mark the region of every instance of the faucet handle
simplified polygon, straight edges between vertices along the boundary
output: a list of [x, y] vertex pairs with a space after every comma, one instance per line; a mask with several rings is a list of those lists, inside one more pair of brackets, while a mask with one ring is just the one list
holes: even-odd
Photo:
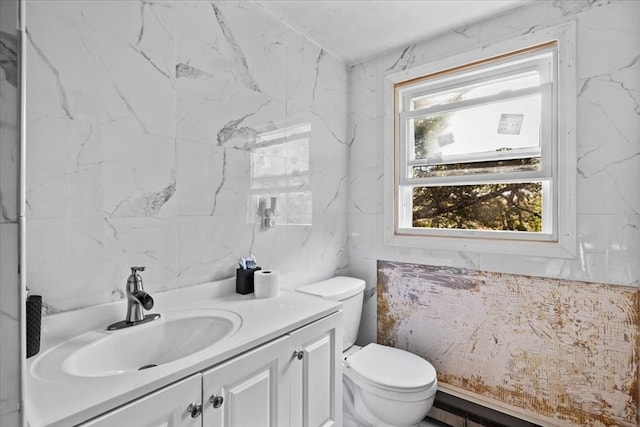
[[130, 292], [134, 292], [134, 291], [142, 289], [142, 277], [137, 273], [145, 270], [145, 267], [138, 267], [132, 266], [134, 267], [130, 267], [131, 273], [127, 280], [127, 285]]

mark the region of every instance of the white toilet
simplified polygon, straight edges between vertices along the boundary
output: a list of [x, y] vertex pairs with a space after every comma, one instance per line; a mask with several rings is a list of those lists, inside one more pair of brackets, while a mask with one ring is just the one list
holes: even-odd
[[403, 350], [371, 343], [361, 348], [354, 345], [359, 327], [365, 282], [359, 279], [341, 276], [299, 288], [298, 291], [327, 298], [341, 301], [343, 305], [344, 335], [343, 346], [343, 390], [344, 426], [416, 426], [426, 415], [434, 403], [437, 386], [436, 371], [430, 363], [418, 356]]

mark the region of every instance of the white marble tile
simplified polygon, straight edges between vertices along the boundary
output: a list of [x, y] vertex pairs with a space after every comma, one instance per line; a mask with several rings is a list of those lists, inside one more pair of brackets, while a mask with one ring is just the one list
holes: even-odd
[[365, 294], [369, 297], [364, 299], [360, 325], [357, 340], [357, 345], [365, 345], [372, 342], [377, 342], [377, 268], [375, 259], [351, 259], [350, 264], [349, 275], [364, 280], [366, 284], [366, 289]]
[[329, 214], [345, 214], [347, 210], [347, 186], [348, 182], [346, 172], [335, 174], [325, 170], [323, 171], [312, 172], [311, 179], [311, 183], [313, 202], [313, 212], [320, 215]]
[[349, 165], [349, 173], [354, 169], [362, 170], [372, 168], [382, 170], [382, 158], [384, 150], [382, 145], [377, 142], [383, 130], [383, 118], [381, 117], [382, 101], [380, 94], [380, 86], [376, 77], [365, 74], [361, 66], [355, 66], [350, 69], [352, 75], [350, 81], [351, 92], [350, 105]]
[[177, 219], [178, 238], [177, 243], [178, 250], [177, 257], [177, 272], [176, 277], [179, 285], [184, 286], [212, 280], [217, 280], [234, 276], [238, 258], [246, 256], [253, 251], [254, 227], [246, 225], [246, 220], [241, 216], [230, 216], [220, 217], [200, 216], [198, 217], [182, 217]]
[[383, 175], [377, 167], [373, 166], [368, 168], [350, 168], [349, 173], [349, 212], [364, 214], [374, 214], [383, 210]]
[[479, 270], [492, 271], [544, 277], [564, 278], [575, 280], [633, 286], [638, 286], [640, 272], [635, 260], [640, 249], [640, 234], [638, 225], [640, 221], [637, 215], [578, 215], [579, 245], [576, 260], [548, 259], [537, 257], [522, 257], [506, 255], [498, 258], [485, 254], [480, 255]]
[[[14, 129], [6, 128], [3, 126], [0, 130], [0, 223], [14, 223], [17, 221], [18, 204], [18, 173], [19, 155], [18, 132]], [[2, 98], [3, 105], [6, 105]]]
[[213, 144], [194, 142], [187, 140], [176, 140], [176, 186], [175, 193], [163, 209], [163, 215], [196, 215], [203, 216], [210, 215], [215, 211], [216, 197], [216, 191], [222, 182], [223, 172], [225, 168], [225, 149]]
[[472, 269], [482, 269], [492, 271], [488, 268], [480, 267], [480, 260], [484, 255], [478, 253], [459, 251], [440, 251], [436, 250], [428, 251], [422, 251], [414, 248], [394, 247], [393, 248], [385, 247], [383, 251], [379, 251], [378, 259], [395, 261], [400, 260], [406, 262], [427, 265], [443, 266], [462, 267]]
[[27, 79], [30, 89], [27, 93], [28, 111], [94, 123], [112, 123], [123, 129], [168, 136], [175, 136], [175, 82], [173, 64], [175, 45], [171, 14], [164, 5], [126, 2], [51, 2], [27, 2], [27, 62]]
[[287, 46], [286, 95], [288, 109], [293, 111], [298, 110], [308, 111], [312, 109], [318, 89], [318, 83], [320, 72], [320, 68], [324, 59], [327, 54], [323, 49], [312, 43], [299, 37], [294, 33], [289, 34]]
[[96, 126], [60, 117], [39, 115], [30, 112], [27, 116], [26, 155], [30, 166], [26, 170], [27, 217], [32, 218], [62, 218], [72, 215], [76, 217], [97, 217], [101, 215], [103, 203], [102, 198], [103, 184], [100, 170], [101, 158], [101, 138]]
[[348, 176], [346, 171], [347, 165], [347, 146], [342, 142], [346, 136], [344, 130], [339, 136], [324, 124], [325, 122], [311, 113], [310, 117], [311, 133], [309, 140], [309, 161], [311, 174], [310, 181], [313, 194], [313, 208], [314, 214], [333, 213], [346, 213]]
[[637, 183], [640, 182], [640, 147], [631, 145], [626, 144], [606, 144], [595, 146], [578, 147], [578, 170], [577, 197], [579, 201], [579, 214], [631, 214], [640, 212], [640, 194]]
[[55, 218], [117, 216], [156, 216], [175, 190], [175, 139], [141, 132], [129, 132], [112, 125], [95, 125], [67, 119], [39, 115], [31, 113], [28, 118], [27, 156], [31, 164], [40, 166], [27, 168], [26, 188], [28, 213], [30, 218]]
[[[26, 103], [31, 116], [28, 130], [34, 143], [27, 159], [32, 168], [28, 178], [28, 260], [40, 269], [28, 272], [50, 305], [50, 310], [65, 310], [121, 298], [123, 270], [138, 262], [148, 264], [147, 286], [156, 290], [233, 276], [237, 259], [253, 251], [266, 263], [282, 269], [288, 286], [347, 271], [347, 76], [345, 65], [328, 55], [253, 4], [244, 2], [101, 2], [97, 4], [46, 2], [31, 2], [29, 65], [34, 91]], [[258, 196], [278, 195], [280, 215], [276, 229], [261, 230], [256, 214]], [[79, 264], [79, 277], [101, 277], [82, 290], [78, 279], [67, 280], [65, 275], [74, 262]], [[280, 132], [281, 149], [267, 155], [259, 148], [280, 143], [269, 137]], [[273, 175], [259, 177], [257, 161], [270, 162]], [[291, 134], [289, 129], [309, 123], [304, 135]], [[312, 60], [298, 70], [297, 59]], [[305, 58], [297, 58], [299, 45], [306, 51]], [[118, 14], [127, 16], [110, 26]], [[297, 87], [289, 100], [288, 87]]]
[[0, 102], [2, 106], [0, 113], [0, 223], [17, 222], [18, 183], [19, 151], [19, 120], [18, 115], [19, 93], [18, 88], [17, 37], [3, 29], [0, 36], [3, 47], [0, 54]]
[[[251, 79], [251, 88], [276, 99], [284, 101], [284, 78], [290, 67], [288, 62], [287, 49], [289, 42], [287, 35], [291, 30], [272, 18], [262, 10], [252, 3], [239, 1], [235, 2], [215, 2], [217, 24], [223, 30], [225, 40], [233, 52], [233, 58], [236, 65], [246, 68], [246, 79]], [[235, 77], [243, 73], [234, 72]]]
[[253, 4], [240, 2], [199, 2], [187, 1], [178, 3], [177, 28], [178, 33], [177, 66], [178, 77], [186, 78], [205, 79], [211, 76], [237, 86], [280, 100], [284, 100], [284, 79], [286, 67], [285, 35], [288, 29], [267, 16]]
[[113, 289], [114, 294], [124, 295], [125, 285], [132, 266], [146, 266], [145, 272], [141, 273], [145, 289], [151, 294], [176, 287], [177, 243], [177, 228], [175, 220], [164, 218], [107, 218], [105, 223], [102, 249], [103, 247], [103, 288], [108, 289]]
[[125, 41], [143, 39], [151, 36], [154, 40], [158, 38], [154, 31], [155, 26], [167, 28], [171, 26], [170, 20], [166, 18], [167, 11], [174, 7], [171, 2], [147, 3], [141, 1], [119, 2], [115, 0], [108, 0], [75, 2], [54, 0], [44, 1], [27, 0], [27, 4], [30, 14], [28, 19], [33, 20], [45, 16], [50, 16], [52, 20], [81, 31], [89, 31], [110, 36]]
[[640, 216], [636, 214], [624, 215], [608, 215], [578, 215], [579, 243], [578, 258], [572, 267], [575, 275], [582, 274], [591, 281], [602, 283], [607, 283], [636, 286], [640, 286], [640, 267], [637, 261], [640, 250]]
[[15, 415], [19, 416], [20, 406], [20, 368], [21, 364], [20, 311], [21, 300], [20, 293], [20, 284], [18, 272], [18, 242], [19, 228], [17, 223], [10, 224], [2, 223], [0, 227], [0, 252], [2, 256], [0, 260], [0, 305], [0, 346], [2, 350], [0, 354], [0, 399], [0, 415], [12, 420]]
[[[247, 147], [254, 143], [257, 134], [277, 129], [283, 126], [285, 119], [285, 108], [282, 102], [257, 92], [250, 91], [243, 87], [227, 82], [212, 94], [209, 93], [208, 81], [178, 78], [178, 105], [177, 132], [178, 138], [225, 146]], [[224, 82], [216, 81], [216, 86]]]
[[[98, 95], [104, 97], [106, 111], [96, 111], [95, 117], [89, 117], [85, 119], [112, 123], [121, 129], [171, 137], [176, 134], [175, 116], [176, 112], [176, 94], [173, 61], [174, 48], [172, 40], [168, 40], [165, 50], [156, 51], [132, 44], [122, 44], [118, 41], [104, 38], [95, 38], [87, 41], [88, 47], [99, 63], [104, 65], [105, 81], [100, 85], [101, 91]], [[92, 103], [95, 109], [96, 104]]]
[[88, 306], [121, 298], [121, 283], [115, 283], [108, 287], [104, 288], [104, 248], [105, 222], [99, 218], [66, 218], [64, 219], [32, 219], [27, 222], [26, 243], [27, 269], [27, 283], [33, 294], [42, 295], [46, 313], [50, 313]]
[[164, 204], [174, 195], [176, 186], [176, 143], [174, 138], [138, 132], [125, 131], [113, 126], [104, 126], [98, 127], [101, 141], [100, 174], [102, 181], [103, 208], [104, 215], [113, 217], [142, 216], [161, 216]]
[[19, 169], [20, 165], [19, 148], [20, 144], [19, 107], [20, 100], [18, 66], [19, 61], [17, 32], [16, 28], [19, 6], [18, 1], [2, 1], [0, 5], [0, 82], [0, 350], [0, 425], [8, 427], [18, 427], [22, 425], [21, 376], [23, 360], [21, 336], [21, 320], [22, 292], [19, 272], [20, 228], [18, 213]]
[[274, 229], [257, 231], [252, 249], [264, 267], [281, 271], [282, 281], [281, 285], [286, 288], [292, 288], [318, 280], [334, 276], [337, 271], [342, 271], [348, 264], [346, 228], [346, 219], [344, 215], [338, 214], [322, 214], [313, 216], [313, 225], [286, 225], [278, 226]]
[[[638, 111], [640, 65], [637, 60], [640, 44], [637, 22], [640, 17], [640, 6], [631, 2], [560, 2], [538, 2], [515, 11], [379, 57], [350, 68], [351, 139], [349, 167], [349, 214], [377, 212], [377, 235], [359, 244], [375, 246], [378, 259], [400, 260], [431, 265], [444, 265], [486, 270], [620, 284], [637, 284], [640, 276], [628, 254], [637, 257], [640, 249], [629, 239], [634, 238], [640, 205], [637, 183], [640, 179], [640, 129]], [[577, 19], [578, 48], [577, 69], [579, 81], [578, 114], [578, 237], [581, 254], [574, 260], [502, 256], [464, 252], [426, 251], [386, 246], [382, 240], [382, 207], [372, 204], [371, 192], [359, 175], [365, 173], [370, 180], [383, 174], [381, 158], [386, 143], [378, 126], [383, 119], [382, 79], [385, 73], [415, 66], [474, 47], [485, 46], [510, 36], [541, 30], [545, 27]], [[358, 247], [350, 251], [351, 266], [366, 261], [369, 255]]]
[[[611, 77], [615, 82], [619, 80], [616, 75], [622, 71], [631, 71], [629, 66], [635, 62], [637, 67], [637, 57], [640, 50], [640, 30], [637, 20], [640, 15], [640, 5], [636, 2], [612, 2], [604, 7], [593, 7], [577, 15], [579, 43], [577, 47], [580, 66], [577, 71], [580, 79], [595, 77]], [[635, 78], [631, 73], [623, 83], [624, 87], [638, 90], [639, 79], [636, 71]]]
[[[639, 92], [626, 88], [626, 82], [632, 85], [637, 83], [637, 73], [635, 77], [624, 81], [614, 81], [609, 75], [589, 78], [580, 82], [580, 88], [578, 96], [578, 145], [591, 147], [605, 145], [615, 147], [624, 144], [639, 148], [638, 138], [640, 133], [637, 126], [638, 116], [638, 102]], [[636, 62], [629, 70], [640, 71], [640, 62]]]
[[[327, 155], [331, 157], [330, 163], [340, 158], [343, 150], [347, 148], [349, 143], [347, 131], [347, 71], [345, 66], [325, 51], [306, 40], [302, 39], [294, 32], [288, 37], [289, 42], [287, 46], [287, 71], [286, 90], [287, 98], [286, 105], [288, 126], [302, 119], [312, 124], [311, 161], [315, 165], [326, 160]], [[334, 147], [334, 143], [345, 147]], [[321, 157], [314, 156], [319, 153]]]
[[287, 76], [286, 80], [287, 110], [288, 118], [302, 112], [312, 112], [333, 134], [335, 138], [344, 144], [348, 144], [345, 132], [347, 124], [348, 113], [346, 109], [347, 85], [348, 76], [346, 66], [330, 54], [307, 40], [301, 39], [298, 34], [293, 33], [288, 36], [287, 53]]
[[348, 143], [343, 135], [347, 128], [348, 115], [347, 104], [348, 80], [347, 68], [344, 63], [325, 53], [319, 59], [317, 67], [317, 77], [313, 84], [315, 89], [315, 92], [311, 106], [311, 111], [322, 117], [326, 123], [331, 129]]
[[357, 254], [359, 259], [370, 260], [376, 260], [378, 255], [376, 251], [376, 247], [370, 243], [376, 241], [378, 234], [376, 215], [375, 213], [349, 213], [348, 218], [349, 246], [349, 252]]

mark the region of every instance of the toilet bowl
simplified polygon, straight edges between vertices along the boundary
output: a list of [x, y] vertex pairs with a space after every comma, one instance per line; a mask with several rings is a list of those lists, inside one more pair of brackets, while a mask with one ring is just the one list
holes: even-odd
[[437, 387], [436, 372], [432, 365], [420, 357], [405, 351], [372, 343], [345, 359], [343, 363], [343, 380], [346, 390], [344, 391], [345, 399], [351, 399], [344, 405], [355, 412], [356, 418], [370, 425], [381, 426], [409, 426], [418, 424], [430, 410], [433, 404]]
[[298, 291], [341, 301], [343, 305], [344, 332], [343, 349], [343, 415], [345, 427], [366, 426], [415, 426], [424, 418], [433, 405], [437, 388], [436, 371], [430, 363], [418, 356], [403, 350], [372, 343], [361, 348], [354, 345], [359, 327], [365, 284], [363, 280], [341, 276], [299, 288]]

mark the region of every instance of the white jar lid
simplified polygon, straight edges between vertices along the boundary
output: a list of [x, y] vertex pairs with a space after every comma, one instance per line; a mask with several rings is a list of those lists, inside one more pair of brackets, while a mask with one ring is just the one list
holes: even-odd
[[437, 377], [435, 368], [426, 360], [416, 355], [403, 350], [371, 343], [346, 359], [345, 363], [362, 378], [381, 387], [409, 391], [428, 388], [433, 385]]

